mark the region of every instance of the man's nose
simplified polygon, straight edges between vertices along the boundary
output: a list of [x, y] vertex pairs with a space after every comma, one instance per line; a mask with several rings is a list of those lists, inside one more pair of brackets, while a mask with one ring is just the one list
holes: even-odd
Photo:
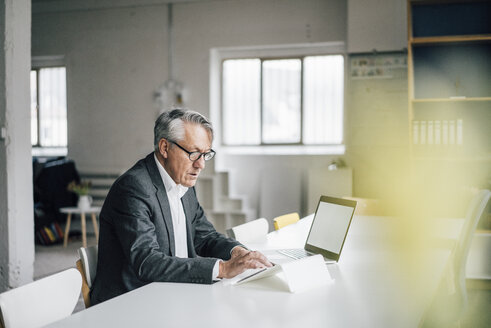
[[196, 168], [204, 169], [205, 167], [205, 162], [204, 157], [205, 156], [201, 155], [198, 160], [194, 161], [193, 166]]

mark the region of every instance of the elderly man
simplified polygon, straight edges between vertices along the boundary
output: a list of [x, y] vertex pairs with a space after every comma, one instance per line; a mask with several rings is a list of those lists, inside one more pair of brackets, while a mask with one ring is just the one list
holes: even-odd
[[213, 137], [212, 127], [206, 118], [197, 112], [175, 109], [161, 114], [156, 121], [154, 131], [154, 139], [155, 151], [137, 163], [114, 183], [107, 197], [100, 214], [100, 231], [97, 273], [91, 293], [91, 304], [99, 303], [151, 282], [177, 282], [209, 284], [221, 278], [231, 278], [250, 268], [259, 268], [272, 265], [260, 252], [250, 252], [235, 241], [227, 238], [216, 231], [207, 219], [197, 199], [194, 186], [201, 171], [205, 166], [205, 161], [213, 159], [215, 153], [211, 148]]

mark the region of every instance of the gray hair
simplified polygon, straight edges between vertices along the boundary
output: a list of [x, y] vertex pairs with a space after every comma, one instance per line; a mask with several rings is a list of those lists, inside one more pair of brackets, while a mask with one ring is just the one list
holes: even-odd
[[158, 150], [160, 140], [163, 139], [169, 140], [177, 142], [182, 140], [184, 137], [184, 122], [187, 122], [200, 125], [209, 133], [212, 140], [213, 140], [213, 127], [206, 117], [197, 112], [189, 110], [177, 108], [177, 109], [168, 110], [159, 115], [155, 123], [154, 130], [154, 144], [155, 150]]

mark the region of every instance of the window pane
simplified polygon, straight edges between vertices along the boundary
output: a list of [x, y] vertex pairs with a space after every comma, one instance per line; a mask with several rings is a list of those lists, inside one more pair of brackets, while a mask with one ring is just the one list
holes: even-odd
[[223, 64], [223, 139], [225, 144], [230, 145], [255, 145], [260, 144], [260, 59], [242, 59], [240, 60], [226, 60]]
[[300, 124], [301, 120], [300, 116], [301, 84], [301, 61], [298, 59], [289, 59], [285, 60], [269, 60], [263, 62], [263, 131], [263, 143], [296, 143], [300, 142]]
[[30, 80], [31, 102], [30, 108], [31, 112], [31, 144], [35, 146], [38, 142], [38, 132], [37, 109], [37, 72], [35, 71], [31, 71], [30, 76]]
[[313, 56], [304, 58], [304, 95], [303, 99], [304, 107], [303, 130], [303, 140], [305, 144], [341, 144], [343, 139], [344, 69], [344, 59], [342, 55], [334, 55], [330, 56]]
[[39, 80], [40, 130], [40, 142], [41, 146], [66, 146], [67, 144], [66, 87], [66, 74], [64, 66], [55, 68], [45, 68], [39, 70]]

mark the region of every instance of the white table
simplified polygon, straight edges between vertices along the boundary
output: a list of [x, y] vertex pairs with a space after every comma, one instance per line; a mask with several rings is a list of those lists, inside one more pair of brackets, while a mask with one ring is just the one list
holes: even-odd
[[[355, 216], [338, 264], [329, 265], [328, 269], [334, 281], [326, 286], [296, 294], [287, 293], [285, 283], [279, 277], [271, 277], [237, 286], [226, 285], [223, 281], [212, 285], [165, 283], [153, 283], [73, 315], [48, 327], [208, 327], [212, 328], [249, 327], [259, 328], [290, 327], [418, 327], [435, 291], [450, 253], [451, 246], [415, 247], [433, 239], [419, 236], [413, 242], [406, 234], [398, 220], [391, 218], [365, 217]], [[266, 242], [247, 246], [264, 249], [266, 253], [273, 253], [274, 248], [303, 246], [312, 219], [311, 215], [295, 224], [269, 234]]]
[[59, 209], [61, 213], [67, 214], [67, 219], [65, 228], [64, 243], [64, 247], [68, 247], [67, 246], [72, 215], [76, 214], [80, 215], [81, 219], [82, 237], [82, 241], [83, 247], [87, 247], [86, 226], [86, 213], [91, 215], [92, 222], [97, 241], [99, 235], [96, 215], [100, 213], [101, 207], [78, 208], [80, 207], [64, 207]]

